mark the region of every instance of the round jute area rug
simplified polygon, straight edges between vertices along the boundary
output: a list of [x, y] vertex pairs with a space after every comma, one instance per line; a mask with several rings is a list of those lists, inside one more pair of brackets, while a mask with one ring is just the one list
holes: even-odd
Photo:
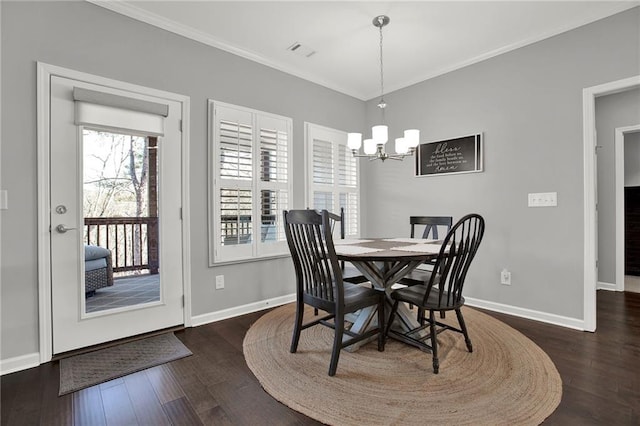
[[[519, 332], [498, 320], [471, 308], [462, 308], [474, 350], [473, 354], [466, 351], [463, 335], [448, 330], [438, 336], [440, 367], [439, 375], [433, 374], [431, 354], [389, 338], [384, 352], [377, 352], [377, 343], [371, 342], [352, 353], [342, 350], [335, 377], [327, 376], [334, 330], [320, 325], [302, 331], [297, 354], [289, 353], [295, 310], [294, 304], [289, 304], [264, 314], [247, 332], [243, 345], [246, 362], [265, 390], [277, 400], [291, 408], [323, 423], [335, 425], [391, 424], [484, 425], [517, 425], [539, 424], [558, 407], [562, 394], [562, 381], [552, 361], [538, 346]], [[449, 313], [445, 322], [457, 323], [455, 316]], [[312, 310], [305, 312], [305, 321], [313, 317]]]

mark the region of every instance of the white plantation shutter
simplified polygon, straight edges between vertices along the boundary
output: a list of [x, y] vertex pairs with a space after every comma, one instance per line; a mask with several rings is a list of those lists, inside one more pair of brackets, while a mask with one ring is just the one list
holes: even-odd
[[353, 156], [350, 149], [345, 144], [338, 144], [338, 179], [340, 186], [355, 188], [357, 187], [357, 158]]
[[248, 180], [252, 179], [252, 126], [236, 122], [221, 120], [219, 125], [220, 175], [221, 178]]
[[321, 210], [325, 209], [331, 212], [335, 212], [334, 199], [333, 192], [321, 191], [313, 191], [313, 201], [311, 204], [314, 209]]
[[332, 142], [316, 139], [312, 139], [313, 149], [313, 158], [312, 162], [313, 174], [313, 183], [323, 185], [332, 185], [334, 181], [334, 159], [333, 146]]
[[253, 226], [252, 223], [252, 212], [253, 208], [252, 197], [252, 193], [250, 189], [220, 188], [220, 236], [221, 234], [220, 245], [225, 246], [243, 244], [248, 244], [251, 242]]
[[346, 133], [313, 124], [306, 123], [307, 144], [309, 147], [308, 164], [310, 188], [308, 204], [312, 208], [320, 210], [325, 209], [338, 214], [342, 207], [345, 212], [345, 231], [346, 237], [358, 237], [360, 224], [359, 219], [359, 166], [358, 162], [346, 145]]
[[359, 209], [358, 194], [354, 192], [348, 193], [340, 193], [340, 207], [345, 209], [345, 237], [355, 237], [359, 236]]
[[355, 237], [359, 236], [359, 212], [358, 208], [359, 204], [358, 175], [358, 159], [352, 155], [351, 151], [346, 144], [339, 143], [337, 148], [338, 154], [338, 187], [340, 192], [339, 197], [339, 207], [344, 209], [345, 215], [345, 237]]
[[211, 194], [213, 207], [210, 214], [213, 232], [210, 236], [210, 264], [273, 255], [282, 255], [288, 253], [281, 216], [283, 210], [289, 208], [291, 160], [290, 152], [292, 119], [219, 102], [209, 101], [210, 117], [209, 133], [211, 150], [214, 154], [211, 162], [213, 187]]
[[288, 163], [289, 159], [288, 146], [288, 135], [286, 131], [279, 131], [275, 129], [268, 129], [260, 128], [260, 147], [261, 157], [260, 174], [262, 182], [279, 182], [286, 183], [288, 179]]
[[259, 139], [260, 159], [260, 179], [258, 183], [261, 199], [259, 208], [261, 224], [260, 243], [257, 247], [259, 256], [277, 253], [286, 243], [283, 222], [283, 210], [289, 210], [290, 177], [289, 179], [290, 143], [290, 119], [272, 116], [258, 115], [257, 120], [260, 135]]
[[261, 242], [268, 244], [279, 242], [286, 241], [282, 219], [282, 210], [289, 210], [289, 202], [288, 191], [284, 190], [261, 190], [261, 208], [262, 212], [261, 221]]

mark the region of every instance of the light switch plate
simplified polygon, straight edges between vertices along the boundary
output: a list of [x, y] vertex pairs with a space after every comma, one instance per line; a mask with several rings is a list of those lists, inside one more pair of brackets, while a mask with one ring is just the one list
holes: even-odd
[[546, 193], [528, 193], [528, 207], [553, 207], [557, 206], [557, 192], [550, 192]]

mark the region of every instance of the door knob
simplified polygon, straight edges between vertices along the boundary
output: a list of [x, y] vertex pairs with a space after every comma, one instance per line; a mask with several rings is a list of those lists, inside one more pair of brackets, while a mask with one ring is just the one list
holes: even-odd
[[63, 224], [59, 224], [56, 228], [57, 232], [61, 233], [65, 233], [70, 230], [75, 230], [78, 228], [68, 228]]

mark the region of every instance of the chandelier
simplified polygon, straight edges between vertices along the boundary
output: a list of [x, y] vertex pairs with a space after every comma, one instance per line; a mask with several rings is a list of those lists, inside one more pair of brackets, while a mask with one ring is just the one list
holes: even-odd
[[[395, 154], [390, 154], [385, 151], [385, 145], [388, 140], [388, 126], [383, 124], [372, 126], [372, 138], [362, 141], [362, 133], [348, 133], [347, 138], [347, 143], [354, 157], [365, 157], [371, 160], [379, 160], [384, 161], [388, 159], [401, 160], [407, 156], [413, 155], [419, 143], [419, 130], [416, 129], [404, 130], [404, 137], [395, 138]], [[372, 22], [375, 27], [379, 28], [380, 64], [380, 99], [377, 105], [381, 110], [382, 122], [384, 123], [384, 112], [387, 105], [384, 99], [383, 46], [383, 34], [382, 29], [390, 22], [390, 18], [385, 15], [381, 15], [374, 18]], [[359, 154], [359, 149], [363, 145], [364, 154]]]

